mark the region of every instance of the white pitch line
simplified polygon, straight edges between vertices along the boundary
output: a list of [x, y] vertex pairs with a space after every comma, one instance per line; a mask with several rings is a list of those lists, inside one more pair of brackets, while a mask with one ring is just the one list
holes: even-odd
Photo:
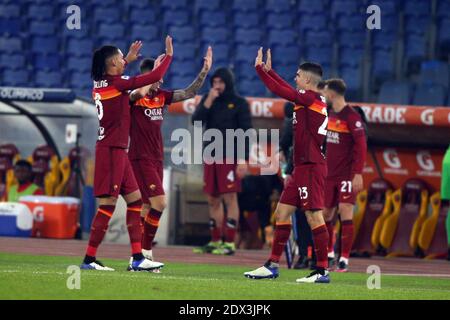
[[392, 276], [406, 276], [429, 277], [441, 277], [450, 278], [450, 274], [426, 274], [420, 273], [422, 274], [404, 273], [382, 273], [382, 277], [383, 275]]

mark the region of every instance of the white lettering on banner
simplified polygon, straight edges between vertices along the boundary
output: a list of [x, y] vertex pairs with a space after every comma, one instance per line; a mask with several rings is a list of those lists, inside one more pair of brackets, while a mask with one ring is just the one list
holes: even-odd
[[364, 111], [369, 122], [377, 123], [398, 124], [405, 124], [406, 122], [404, 115], [407, 109], [400, 107], [395, 108], [393, 107], [385, 107], [377, 106], [372, 108], [367, 106], [362, 106], [363, 111]]
[[191, 98], [184, 101], [182, 105], [184, 111], [189, 114], [193, 114], [195, 110], [196, 107], [195, 98]]
[[251, 114], [256, 117], [265, 117], [269, 118], [273, 117], [271, 110], [273, 103], [272, 101], [261, 101], [254, 100], [251, 104]]
[[388, 167], [384, 169], [385, 173], [400, 175], [408, 175], [408, 172], [409, 173], [407, 169], [402, 169], [401, 167], [402, 165], [397, 153], [395, 149], [385, 149], [383, 152], [383, 158]]
[[5, 99], [23, 99], [39, 101], [44, 99], [44, 91], [40, 89], [17, 88], [16, 88], [4, 87], [0, 89], [0, 98]]
[[435, 170], [435, 166], [429, 151], [420, 151], [416, 153], [416, 158], [419, 165], [422, 169], [427, 171], [431, 171]]
[[420, 117], [423, 124], [428, 125], [433, 125], [434, 123], [434, 111], [436, 110], [431, 109], [427, 109], [423, 111], [422, 110]]

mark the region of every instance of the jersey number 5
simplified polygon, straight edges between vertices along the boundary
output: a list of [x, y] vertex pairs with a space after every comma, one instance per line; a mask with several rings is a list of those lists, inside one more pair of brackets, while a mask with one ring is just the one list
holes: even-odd
[[103, 106], [100, 99], [101, 99], [101, 95], [98, 93], [96, 93], [95, 96], [95, 104], [97, 108], [98, 116], [98, 117], [100, 121], [103, 117]]

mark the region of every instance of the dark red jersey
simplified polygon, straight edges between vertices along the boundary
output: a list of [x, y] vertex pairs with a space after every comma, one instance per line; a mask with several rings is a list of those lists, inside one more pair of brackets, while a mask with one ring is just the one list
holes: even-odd
[[130, 143], [129, 156], [130, 160], [145, 159], [156, 160], [163, 161], [163, 140], [161, 132], [161, 127], [164, 115], [164, 108], [172, 103], [173, 92], [160, 89], [134, 102], [131, 109], [131, 117], [132, 121], [130, 133]]
[[294, 156], [294, 166], [305, 164], [312, 163], [326, 164], [323, 148], [327, 132], [327, 127], [328, 119], [325, 98], [316, 92], [309, 90], [296, 90], [291, 86], [272, 70], [265, 72], [261, 66], [257, 66], [256, 68], [259, 75], [268, 88], [274, 93], [283, 98], [295, 104], [293, 116]]
[[152, 71], [135, 77], [130, 77], [122, 75], [105, 75], [103, 79], [99, 81], [94, 81], [94, 88], [92, 93], [97, 109], [99, 121], [99, 128], [97, 145], [123, 148], [127, 148], [128, 144], [130, 127], [130, 115], [129, 90], [135, 89], [157, 82], [163, 77], [171, 62], [172, 56], [166, 56], [159, 67]]
[[354, 174], [361, 174], [363, 169], [367, 150], [365, 129], [360, 114], [348, 105], [338, 113], [330, 110], [327, 138], [327, 156], [328, 178], [347, 178], [352, 179]]

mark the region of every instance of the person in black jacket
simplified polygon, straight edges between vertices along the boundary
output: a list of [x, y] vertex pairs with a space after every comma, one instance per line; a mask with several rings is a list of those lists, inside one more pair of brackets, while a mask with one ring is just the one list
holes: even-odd
[[[222, 133], [223, 143], [222, 156], [212, 153], [213, 161], [204, 162], [204, 191], [207, 195], [209, 204], [211, 241], [203, 247], [194, 249], [194, 252], [232, 255], [236, 251], [234, 242], [239, 214], [237, 193], [241, 190], [240, 179], [247, 173], [247, 167], [245, 163], [249, 155], [249, 143], [244, 143], [244, 152], [240, 152], [235, 139], [226, 140], [226, 129], [241, 129], [245, 131], [252, 128], [251, 116], [248, 102], [236, 93], [234, 83], [234, 76], [228, 68], [218, 68], [211, 77], [211, 88], [208, 94], [202, 98], [192, 117], [193, 124], [197, 125], [196, 121], [201, 121], [201, 125], [206, 129], [217, 129]], [[234, 158], [227, 158], [227, 147], [234, 146]], [[227, 215], [226, 223], [222, 223], [225, 217], [224, 206], [225, 204]], [[209, 144], [214, 142], [214, 139], [204, 144], [204, 150]]]

